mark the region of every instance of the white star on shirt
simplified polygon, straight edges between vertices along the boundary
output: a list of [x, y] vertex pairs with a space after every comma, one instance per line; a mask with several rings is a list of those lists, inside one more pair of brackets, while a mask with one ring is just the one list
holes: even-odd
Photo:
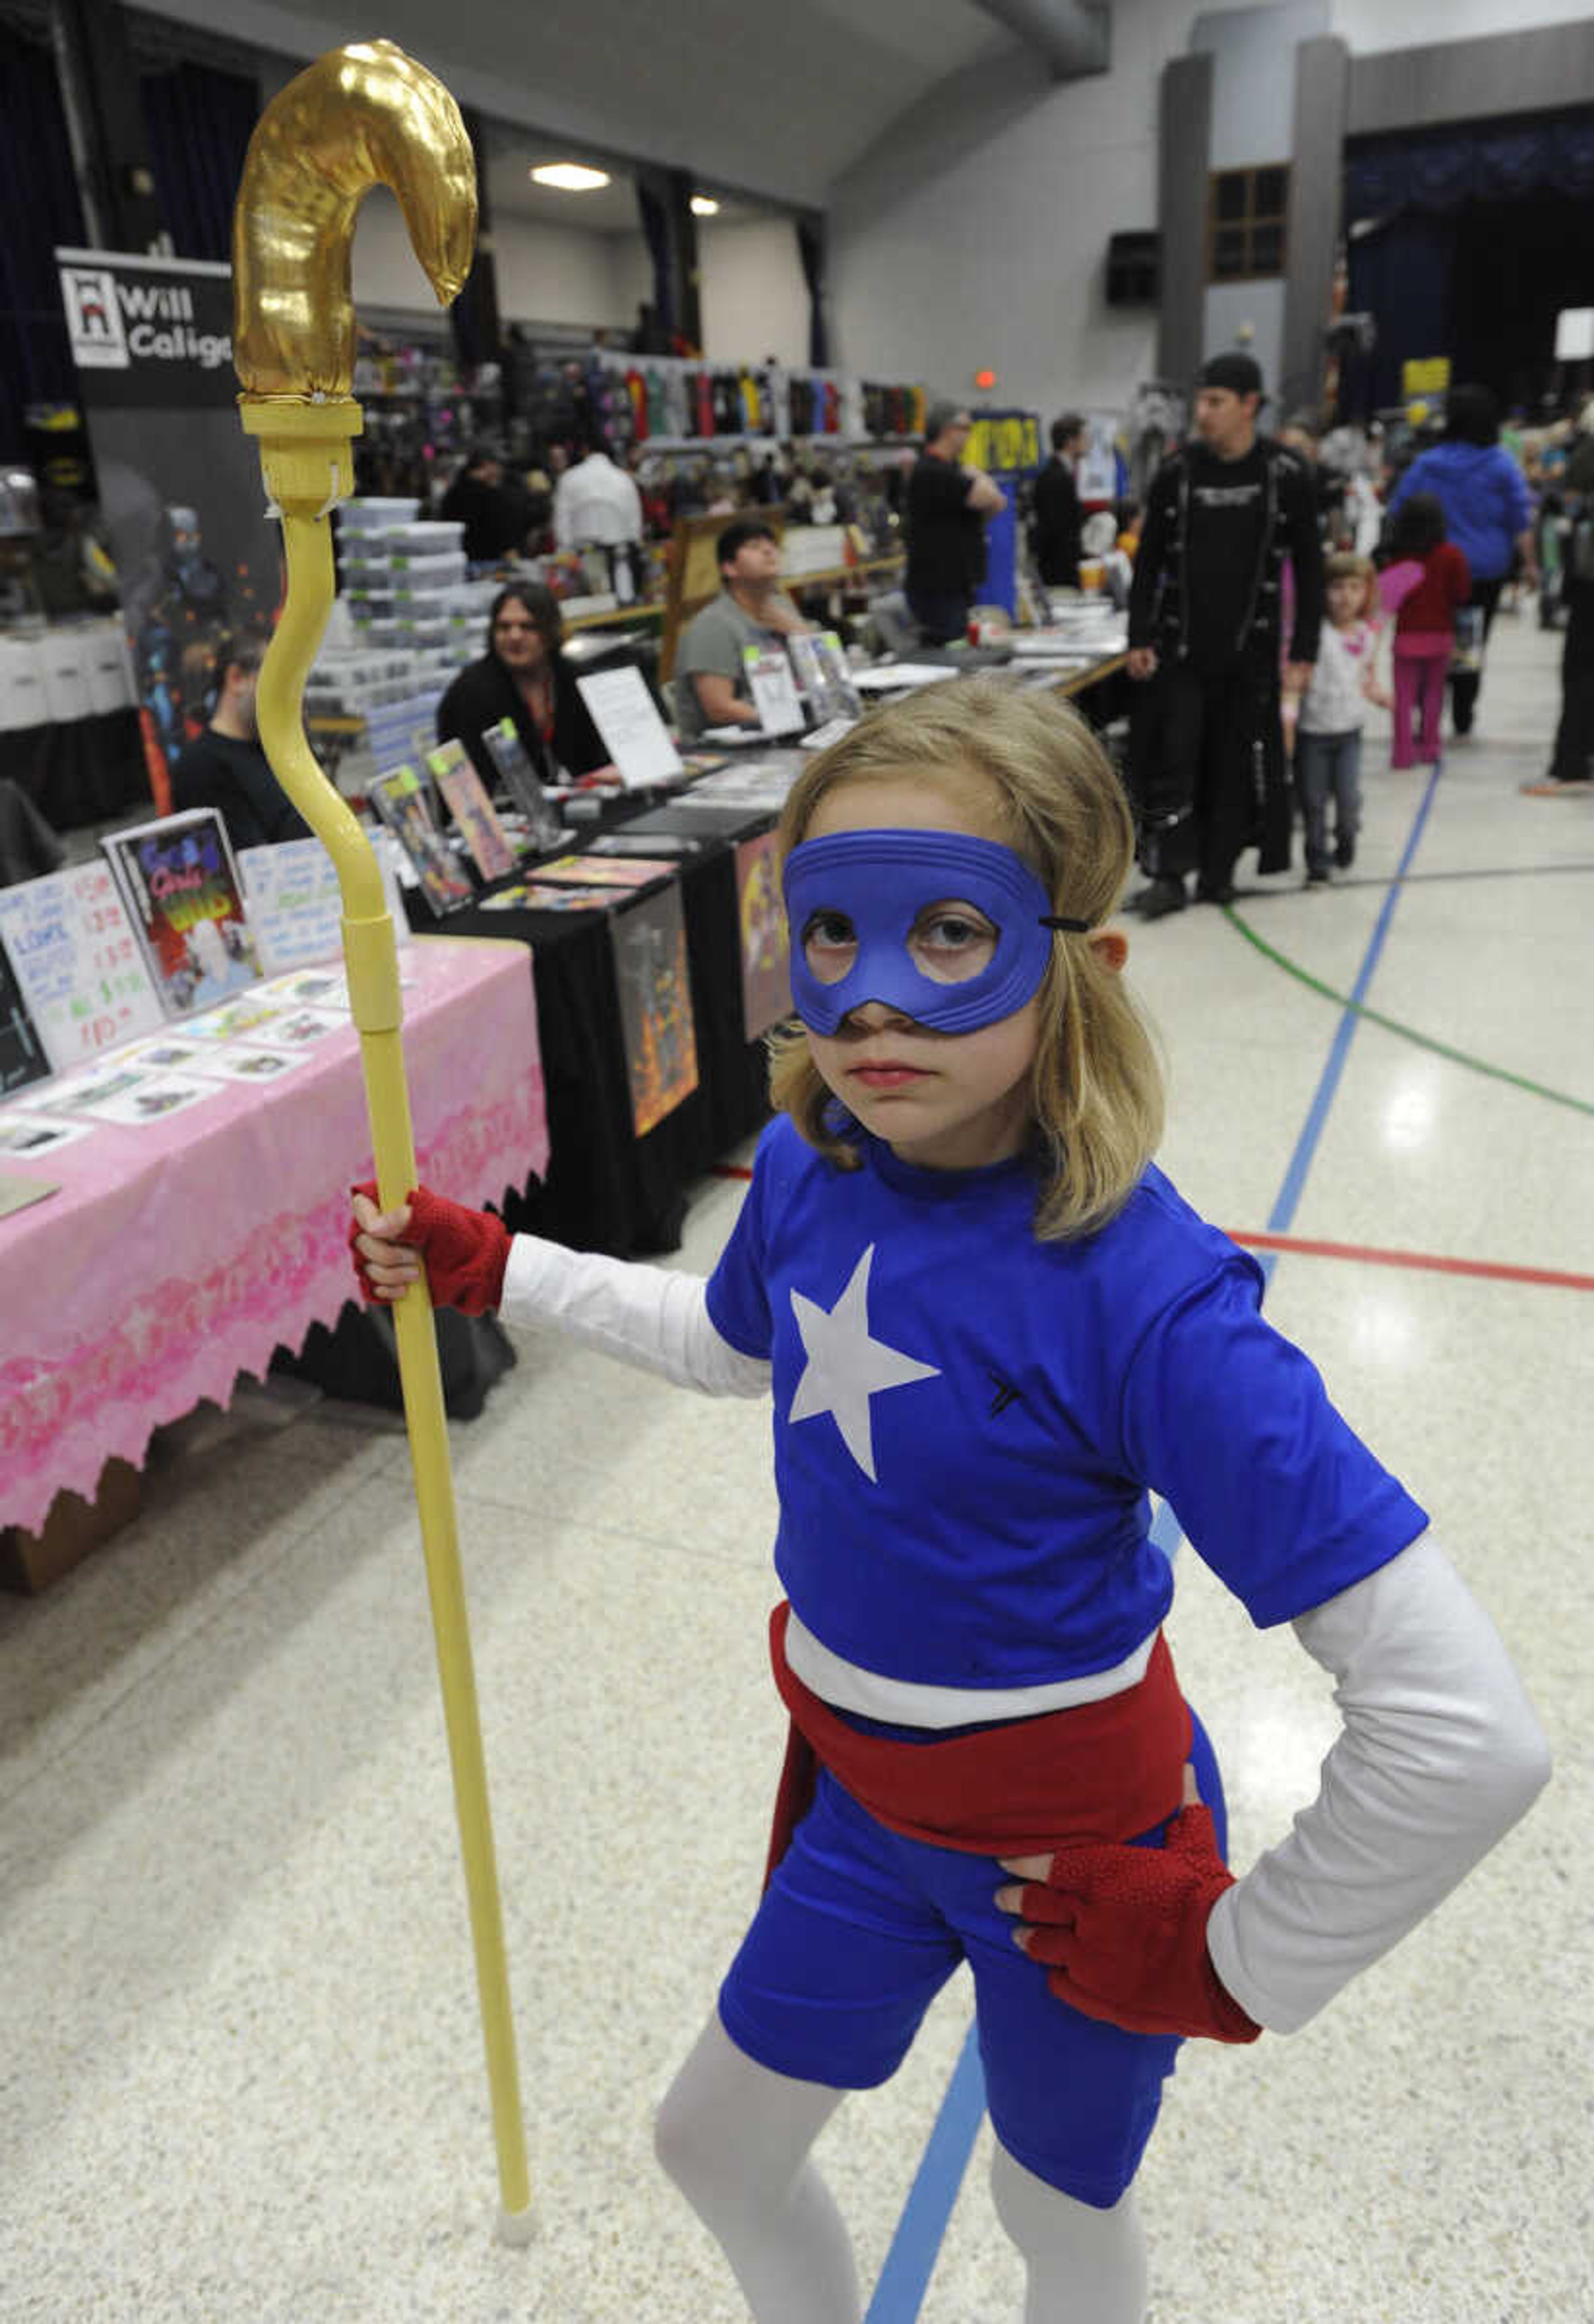
[[808, 1360], [798, 1383], [788, 1416], [790, 1424], [828, 1413], [833, 1416], [849, 1452], [871, 1481], [876, 1481], [869, 1400], [874, 1393], [938, 1375], [938, 1368], [918, 1361], [870, 1336], [867, 1309], [868, 1281], [875, 1247], [872, 1243], [864, 1251], [836, 1305], [829, 1312], [795, 1289], [789, 1293], [793, 1310]]

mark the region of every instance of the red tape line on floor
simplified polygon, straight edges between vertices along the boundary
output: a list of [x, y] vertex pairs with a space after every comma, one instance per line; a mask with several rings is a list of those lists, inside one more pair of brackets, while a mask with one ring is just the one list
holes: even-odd
[[1584, 1291], [1594, 1291], [1594, 1276], [1481, 1260], [1404, 1251], [1302, 1238], [1276, 1233], [1229, 1230], [1230, 1238], [1244, 1247], [1287, 1252], [1293, 1255], [1329, 1258], [1376, 1265]]
[[[1431, 1271], [1479, 1278], [1594, 1292], [1594, 1276], [1504, 1263], [1397, 1250], [1256, 1231], [1227, 1230], [1230, 1240], [1243, 1247], [1422, 1271]], [[732, 1180], [750, 1180], [753, 1173], [747, 1166], [719, 1164], [711, 1167], [710, 1175]]]

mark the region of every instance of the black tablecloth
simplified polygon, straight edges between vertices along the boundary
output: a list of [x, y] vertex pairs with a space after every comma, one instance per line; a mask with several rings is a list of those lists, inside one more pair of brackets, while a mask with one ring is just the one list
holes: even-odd
[[17, 781], [57, 832], [111, 818], [130, 808], [144, 817], [154, 814], [137, 712], [127, 709], [110, 714], [9, 732], [0, 736], [0, 772]]
[[[410, 919], [418, 931], [522, 940], [532, 945], [550, 1150], [548, 1176], [505, 1210], [510, 1228], [538, 1232], [576, 1247], [625, 1256], [667, 1251], [678, 1246], [686, 1185], [760, 1126], [768, 1112], [764, 1048], [743, 1038], [740, 941], [733, 848], [720, 843], [682, 861], [679, 873], [693, 994], [699, 1087], [639, 1140], [633, 1133], [629, 1077], [607, 911], [464, 910], [437, 920], [417, 891], [405, 891]], [[635, 900], [634, 891], [620, 890], [617, 907]]]

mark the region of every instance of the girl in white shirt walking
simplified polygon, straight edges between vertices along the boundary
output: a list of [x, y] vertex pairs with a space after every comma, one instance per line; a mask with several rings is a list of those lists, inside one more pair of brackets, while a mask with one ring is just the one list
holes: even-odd
[[1389, 707], [1390, 697], [1375, 681], [1374, 664], [1378, 632], [1376, 614], [1379, 601], [1376, 569], [1367, 558], [1343, 552], [1328, 558], [1325, 567], [1327, 613], [1310, 683], [1301, 699], [1295, 758], [1295, 778], [1306, 828], [1307, 887], [1325, 885], [1329, 879], [1328, 806], [1334, 801], [1333, 862], [1342, 871], [1352, 864], [1360, 815], [1359, 771], [1362, 729], [1369, 699]]

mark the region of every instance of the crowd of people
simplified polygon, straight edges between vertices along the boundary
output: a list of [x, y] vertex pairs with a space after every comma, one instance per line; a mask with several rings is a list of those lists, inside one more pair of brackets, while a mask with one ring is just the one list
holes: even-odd
[[[1433, 762], [1442, 749], [1446, 698], [1453, 742], [1473, 733], [1489, 634], [1498, 610], [1543, 587], [1545, 618], [1565, 617], [1562, 709], [1550, 765], [1521, 786], [1531, 797], [1588, 796], [1594, 754], [1594, 410], [1532, 434], [1506, 429], [1486, 388], [1451, 389], [1440, 419], [1419, 409], [1397, 439], [1344, 429], [1321, 435], [1305, 414], [1264, 432], [1264, 376], [1249, 354], [1232, 349], [1209, 360], [1196, 382], [1189, 437], [1147, 476], [1142, 495], [1112, 503], [1115, 554], [1128, 575], [1128, 669], [1134, 684], [1127, 779], [1136, 814], [1142, 883], [1128, 904], [1146, 920], [1235, 897], [1236, 863], [1254, 847], [1262, 874], [1288, 868], [1297, 824], [1304, 829], [1305, 885], [1321, 889], [1356, 859], [1365, 722], [1373, 705], [1392, 713], [1391, 768]], [[514, 578], [493, 604], [482, 654], [451, 685], [438, 711], [439, 737], [458, 734], [481, 765], [483, 731], [507, 717], [544, 779], [590, 772], [606, 757], [564, 659], [558, 597], [539, 581]], [[627, 552], [650, 521], [635, 478], [600, 443], [551, 447], [545, 468], [520, 476], [489, 447], [468, 452], [438, 511], [463, 522], [468, 558], [510, 566], [540, 547]], [[929, 405], [923, 447], [898, 472], [910, 635], [931, 647], [963, 639], [984, 580], [986, 529], [1008, 495], [965, 456], [973, 414], [944, 401]], [[726, 494], [716, 549], [722, 589], [681, 634], [670, 704], [683, 739], [756, 721], [742, 661], [746, 646], [779, 645], [804, 620], [785, 589], [780, 537], [757, 499]], [[299, 835], [298, 819], [281, 816], [253, 722], [260, 641], [229, 641], [208, 724], [175, 769], [176, 803], [221, 807], [239, 844]], [[1041, 596], [1079, 582], [1087, 512], [1076, 476], [1087, 423], [1071, 411], [1051, 424], [1049, 458], [1022, 496], [1027, 557]]]
[[[1439, 759], [1447, 695], [1452, 741], [1473, 733], [1490, 630], [1506, 593], [1541, 588], [1547, 475], [1542, 442], [1536, 492], [1518, 443], [1506, 445], [1496, 399], [1482, 386], [1451, 390], [1440, 426], [1413, 430], [1393, 459], [1377, 436], [1321, 439], [1302, 420], [1263, 434], [1264, 378], [1250, 355], [1233, 350], [1211, 359], [1197, 381], [1191, 438], [1157, 468], [1147, 488], [1129, 603], [1129, 669], [1137, 685], [1129, 764], [1146, 882], [1129, 902], [1146, 919], [1162, 918], [1194, 901], [1231, 901], [1237, 860], [1253, 846], [1263, 874], [1288, 867], [1295, 811], [1305, 827], [1305, 884], [1320, 888], [1355, 861], [1363, 731], [1370, 704], [1393, 712], [1390, 765], [1397, 770]], [[1568, 613], [1560, 727], [1550, 768], [1521, 786], [1529, 797], [1588, 794], [1594, 742], [1594, 540], [1561, 509], [1594, 489], [1594, 432], [1580, 424], [1570, 458], [1552, 462], [1560, 595]]]

